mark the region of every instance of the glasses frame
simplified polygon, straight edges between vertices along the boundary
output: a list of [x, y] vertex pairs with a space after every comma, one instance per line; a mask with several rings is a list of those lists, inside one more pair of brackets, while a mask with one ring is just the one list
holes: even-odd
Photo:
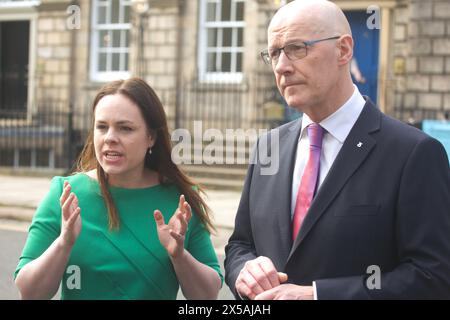
[[[305, 47], [305, 54], [303, 57], [299, 58], [295, 58], [293, 59], [286, 54], [285, 48], [295, 43], [291, 43], [281, 48], [276, 49], [276, 50], [279, 54], [277, 60], [281, 54], [281, 51], [284, 51], [285, 54], [288, 59], [292, 61], [298, 60], [302, 59], [307, 56], [308, 51], [308, 47], [313, 45], [319, 42], [330, 40], [333, 40], [338, 39], [342, 36], [334, 36], [332, 37], [324, 38], [320, 39], [305, 41], [300, 41], [297, 43], [303, 43]], [[273, 61], [269, 54], [269, 52], [267, 49], [260, 52], [260, 55], [265, 64], [270, 65], [272, 65]]]

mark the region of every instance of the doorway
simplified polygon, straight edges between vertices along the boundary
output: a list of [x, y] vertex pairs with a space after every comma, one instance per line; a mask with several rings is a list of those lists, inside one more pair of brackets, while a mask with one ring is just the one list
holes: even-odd
[[28, 94], [29, 60], [29, 45], [30, 21], [0, 21], [0, 111], [7, 116], [7, 114], [14, 116], [14, 114], [25, 114], [27, 110]]
[[345, 14], [350, 24], [354, 41], [354, 50], [353, 55], [357, 66], [361, 74], [363, 81], [358, 81], [355, 76], [355, 72], [352, 72], [352, 78], [361, 93], [362, 94], [368, 96], [375, 104], [377, 103], [378, 85], [379, 52], [379, 47], [380, 29], [369, 29], [367, 25], [367, 20], [370, 16], [364, 11], [344, 11]]

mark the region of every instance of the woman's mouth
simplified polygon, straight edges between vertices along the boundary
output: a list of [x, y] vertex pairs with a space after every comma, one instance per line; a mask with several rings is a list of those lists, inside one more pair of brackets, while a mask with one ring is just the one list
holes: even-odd
[[118, 152], [112, 151], [107, 151], [103, 153], [105, 160], [108, 162], [113, 162], [111, 163], [118, 162], [123, 156], [123, 154]]

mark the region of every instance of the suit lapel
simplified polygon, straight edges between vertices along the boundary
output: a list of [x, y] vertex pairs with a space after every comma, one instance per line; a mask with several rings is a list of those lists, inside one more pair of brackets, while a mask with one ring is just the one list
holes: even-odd
[[288, 260], [304, 240], [337, 195], [351, 176], [359, 167], [370, 153], [376, 143], [370, 133], [379, 130], [381, 113], [368, 99], [358, 119], [350, 132], [343, 145], [317, 194], [314, 199], [302, 225], [298, 236], [293, 245], [289, 255]]
[[283, 266], [287, 260], [292, 245], [291, 234], [291, 199], [293, 172], [294, 168], [299, 135], [301, 130], [301, 119], [295, 122], [288, 130], [284, 136], [280, 137], [279, 164], [279, 173], [273, 176], [273, 182], [271, 190], [275, 191], [271, 198], [276, 206], [276, 218], [279, 230], [280, 242], [280, 248], [281, 262]]

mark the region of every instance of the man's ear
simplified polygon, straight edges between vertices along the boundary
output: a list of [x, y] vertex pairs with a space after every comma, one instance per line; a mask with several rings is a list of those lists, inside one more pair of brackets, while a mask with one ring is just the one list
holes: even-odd
[[353, 44], [354, 46], [353, 40], [351, 36], [347, 34], [346, 34], [342, 36], [341, 37], [338, 42], [340, 43], [338, 44], [339, 50], [339, 56], [338, 61], [339, 65], [343, 65], [348, 64], [350, 63], [353, 56]]

